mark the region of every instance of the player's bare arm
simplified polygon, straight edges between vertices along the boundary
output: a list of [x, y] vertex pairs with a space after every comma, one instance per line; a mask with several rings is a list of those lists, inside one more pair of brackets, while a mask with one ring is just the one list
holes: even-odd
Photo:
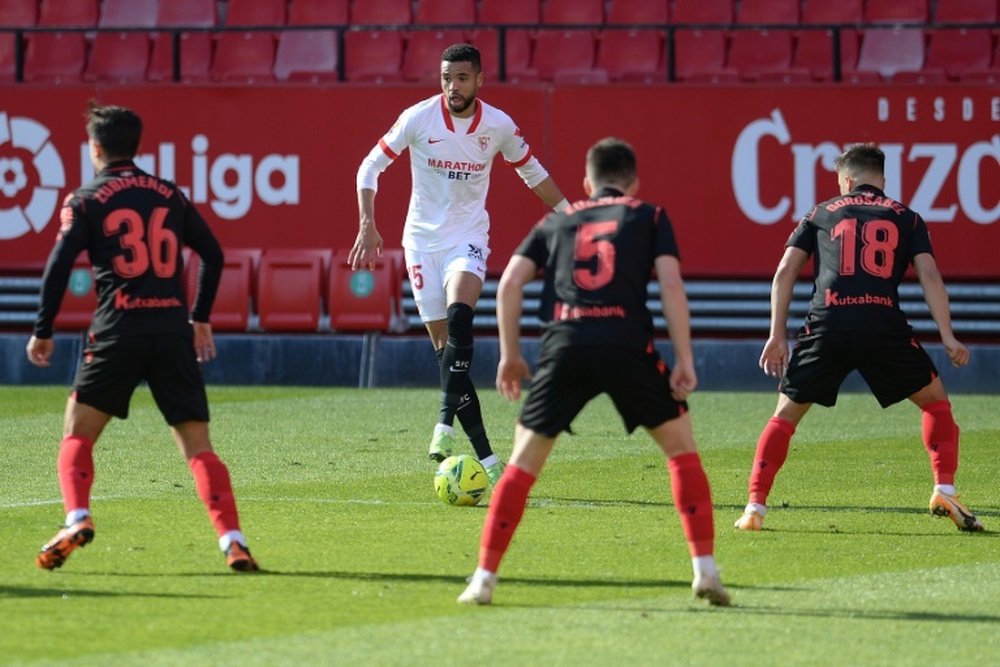
[[531, 190], [550, 208], [556, 208], [560, 203], [564, 201], [564, 196], [552, 177], [549, 176]]
[[789, 356], [787, 329], [787, 320], [795, 282], [808, 258], [808, 254], [802, 250], [794, 247], [787, 247], [780, 261], [772, 281], [771, 294], [771, 316], [769, 337], [766, 342], [759, 360], [759, 367], [770, 377], [782, 377], [787, 368]]
[[359, 221], [359, 230], [353, 246], [349, 254], [348, 260], [353, 270], [364, 268], [374, 269], [376, 258], [382, 256], [383, 240], [375, 226], [374, 209], [375, 190], [364, 188], [358, 191]]
[[514, 255], [508, 264], [499, 282], [497, 293], [497, 315], [500, 343], [500, 358], [497, 371], [496, 386], [501, 395], [514, 402], [520, 398], [522, 380], [530, 379], [530, 371], [521, 351], [520, 338], [520, 320], [523, 309], [523, 296], [524, 286], [537, 274], [537, 267], [533, 261], [521, 255]]
[[656, 259], [656, 271], [660, 289], [661, 306], [666, 317], [668, 330], [674, 348], [674, 360], [669, 380], [674, 400], [685, 401], [697, 386], [697, 378], [694, 366], [690, 329], [690, 311], [685, 292], [678, 259], [670, 255], [662, 255]]
[[928, 253], [920, 253], [913, 258], [913, 265], [932, 316], [938, 327], [942, 342], [953, 366], [960, 367], [968, 364], [970, 353], [966, 346], [959, 342], [954, 336], [951, 322], [949, 300], [947, 292], [933, 256]]

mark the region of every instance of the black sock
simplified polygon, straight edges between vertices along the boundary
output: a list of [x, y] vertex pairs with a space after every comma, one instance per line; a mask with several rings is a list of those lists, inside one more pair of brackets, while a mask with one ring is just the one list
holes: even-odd
[[447, 308], [447, 318], [448, 339], [440, 357], [440, 385], [442, 390], [439, 423], [451, 426], [469, 381], [468, 376], [473, 355], [473, 310], [468, 304], [454, 303]]
[[471, 442], [478, 458], [482, 460], [494, 454], [484, 427], [480, 402], [476, 391], [470, 379], [467, 376], [466, 391], [462, 394], [460, 403], [457, 409], [457, 416], [463, 428]]

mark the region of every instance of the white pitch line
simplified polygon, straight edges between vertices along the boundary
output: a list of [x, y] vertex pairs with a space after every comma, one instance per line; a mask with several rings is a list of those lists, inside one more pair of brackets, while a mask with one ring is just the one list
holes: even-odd
[[[63, 499], [35, 499], [26, 501], [8, 502], [0, 503], [0, 509], [11, 509], [27, 507], [54, 505], [62, 505]], [[112, 500], [118, 500], [127, 498], [130, 496], [96, 496], [91, 499], [95, 501]]]

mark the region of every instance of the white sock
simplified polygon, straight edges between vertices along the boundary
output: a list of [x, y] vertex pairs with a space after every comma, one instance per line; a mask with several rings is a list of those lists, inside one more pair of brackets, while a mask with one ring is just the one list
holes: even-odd
[[756, 512], [762, 517], [766, 515], [767, 511], [766, 506], [761, 504], [755, 503], [748, 503], [745, 509], [745, 512]]
[[496, 465], [499, 461], [498, 457], [494, 453], [493, 455], [488, 456], [480, 461], [484, 467], [488, 468]]
[[454, 435], [454, 428], [443, 423], [439, 423], [435, 426], [434, 433], [444, 433], [450, 435]]
[[78, 508], [67, 512], [65, 525], [70, 526], [90, 516], [89, 509], [83, 508]]
[[477, 567], [472, 576], [470, 583], [483, 582], [496, 579], [496, 573], [492, 572], [481, 567]]
[[957, 494], [957, 492], [954, 485], [948, 484], [937, 484], [933, 487], [935, 491], [940, 492], [947, 495], [953, 496]]
[[713, 555], [701, 556], [692, 557], [692, 566], [695, 577], [705, 576], [718, 577], [718, 571]]
[[218, 541], [220, 549], [225, 553], [233, 542], [237, 542], [246, 548], [247, 542], [245, 537], [239, 530], [233, 530], [227, 532], [221, 536], [220, 536]]

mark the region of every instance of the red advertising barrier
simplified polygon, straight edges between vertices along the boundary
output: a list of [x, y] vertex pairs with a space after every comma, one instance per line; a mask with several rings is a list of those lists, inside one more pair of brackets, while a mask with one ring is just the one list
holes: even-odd
[[[589, 144], [612, 134], [629, 140], [638, 152], [642, 196], [665, 206], [677, 228], [685, 275], [692, 277], [769, 277], [796, 220], [816, 201], [838, 194], [832, 161], [845, 145], [860, 141], [879, 141], [887, 155], [887, 193], [922, 213], [930, 226], [940, 266], [947, 278], [1000, 279], [1000, 91], [990, 86], [585, 86], [571, 87], [486, 85], [480, 95], [509, 113], [569, 199], [582, 197], [583, 158]], [[434, 93], [432, 86], [195, 87], [0, 87], [0, 267], [41, 267], [54, 240], [59, 202], [91, 174], [82, 116], [88, 98], [134, 107], [146, 123], [139, 165], [186, 188], [225, 246], [265, 248], [349, 248], [358, 229], [354, 173], [364, 156], [405, 107]], [[490, 272], [499, 273], [519, 240], [546, 209], [500, 159], [495, 162], [488, 206], [492, 220]], [[398, 246], [409, 194], [409, 156], [403, 156], [381, 177], [375, 217], [387, 247]]]

